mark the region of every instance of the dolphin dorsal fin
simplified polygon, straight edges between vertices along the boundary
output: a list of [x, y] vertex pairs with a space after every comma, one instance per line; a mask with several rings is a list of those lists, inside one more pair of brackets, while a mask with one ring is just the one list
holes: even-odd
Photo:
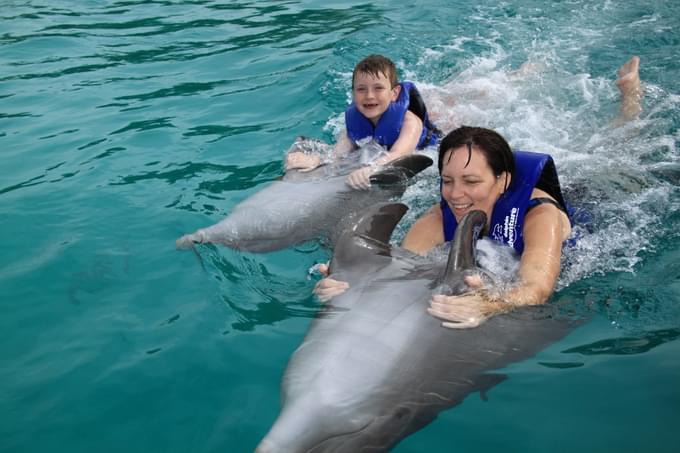
[[348, 265], [359, 257], [362, 259], [372, 255], [389, 255], [390, 250], [389, 241], [395, 227], [409, 208], [401, 203], [377, 203], [361, 211], [350, 227], [343, 232], [336, 243], [331, 267], [337, 270], [338, 266]]
[[460, 274], [464, 271], [476, 268], [475, 249], [476, 242], [481, 232], [486, 225], [487, 217], [483, 211], [475, 210], [467, 214], [458, 225], [451, 243], [446, 269], [440, 282], [453, 286], [453, 283], [460, 279]]
[[393, 160], [371, 175], [370, 178], [371, 183], [379, 185], [399, 183], [404, 181], [412, 177], [432, 165], [433, 161], [427, 156], [420, 154], [411, 154], [406, 156]]
[[354, 235], [360, 235], [384, 243], [388, 243], [394, 229], [408, 209], [406, 205], [402, 203], [377, 203], [363, 210], [350, 229]]

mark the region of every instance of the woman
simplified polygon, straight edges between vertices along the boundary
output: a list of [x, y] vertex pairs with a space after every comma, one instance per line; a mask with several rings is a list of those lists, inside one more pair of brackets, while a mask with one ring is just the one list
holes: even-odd
[[[464, 126], [449, 133], [440, 144], [438, 164], [441, 177], [441, 201], [416, 221], [403, 240], [402, 246], [416, 253], [425, 254], [438, 245], [451, 240], [459, 221], [471, 210], [484, 210], [488, 219], [486, 234], [492, 239], [512, 247], [520, 254], [519, 281], [514, 287], [499, 296], [493, 297], [483, 288], [480, 277], [467, 279], [468, 286], [476, 290], [461, 296], [434, 295], [428, 313], [443, 320], [443, 326], [454, 328], [475, 327], [494, 314], [507, 311], [516, 306], [542, 304], [551, 296], [559, 275], [562, 243], [570, 236], [571, 227], [552, 158], [544, 154], [520, 152], [512, 152], [507, 142], [497, 133], [488, 129]], [[327, 278], [318, 282], [315, 292], [322, 301], [326, 301], [348, 289], [348, 283]]]

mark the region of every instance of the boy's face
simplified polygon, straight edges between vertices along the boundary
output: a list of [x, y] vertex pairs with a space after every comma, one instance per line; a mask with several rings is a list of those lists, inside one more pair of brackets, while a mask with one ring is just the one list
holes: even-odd
[[375, 125], [376, 125], [381, 116], [387, 109], [390, 103], [394, 101], [398, 98], [401, 88], [399, 84], [392, 88], [389, 79], [386, 75], [380, 73], [378, 77], [364, 72], [358, 72], [355, 77], [353, 91], [353, 100], [358, 110]]

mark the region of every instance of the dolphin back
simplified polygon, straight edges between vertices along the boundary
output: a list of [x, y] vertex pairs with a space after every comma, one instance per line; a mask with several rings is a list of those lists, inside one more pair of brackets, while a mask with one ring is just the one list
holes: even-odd
[[461, 403], [470, 393], [488, 390], [506, 378], [493, 372], [509, 364], [532, 356], [549, 344], [560, 339], [574, 326], [532, 306], [494, 317], [478, 328], [463, 330], [447, 329], [425, 311], [436, 283], [451, 285], [463, 280], [464, 273], [475, 269], [475, 242], [486, 222], [485, 214], [473, 211], [458, 225], [445, 272], [422, 272], [420, 258], [402, 254], [399, 248], [392, 249], [386, 242], [394, 227], [406, 210], [404, 205], [384, 203], [372, 206], [356, 218], [353, 226], [341, 234], [331, 264], [333, 278], [339, 274], [350, 282], [349, 289], [332, 300], [313, 322], [303, 342], [289, 361], [282, 383], [282, 408], [277, 420], [257, 448], [256, 453], [334, 453], [387, 452], [402, 439], [431, 422], [440, 412]]
[[281, 180], [276, 181], [236, 205], [223, 220], [211, 226], [199, 229], [176, 240], [176, 248], [186, 249], [202, 243], [218, 243], [234, 249], [251, 252], [268, 252], [283, 249], [310, 240], [321, 239], [333, 244], [344, 229], [351, 224], [352, 216], [374, 203], [383, 202], [403, 194], [409, 180], [415, 175], [432, 164], [432, 159], [423, 155], [409, 155], [391, 162], [379, 168], [371, 177], [374, 186], [369, 190], [355, 190], [346, 185], [346, 176], [339, 174], [330, 166], [322, 166], [308, 172], [289, 170]]

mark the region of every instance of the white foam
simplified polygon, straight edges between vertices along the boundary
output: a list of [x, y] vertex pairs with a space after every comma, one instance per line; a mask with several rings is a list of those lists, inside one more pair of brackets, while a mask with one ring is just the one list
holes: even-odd
[[[530, 54], [533, 63], [518, 70], [508, 67], [506, 50], [488, 38], [483, 44], [491, 50], [469, 59], [457, 75], [440, 83], [418, 81], [418, 72], [408, 68], [402, 70], [420, 88], [434, 122], [445, 132], [463, 124], [493, 128], [506, 137], [513, 148], [550, 153], [554, 157], [563, 187], [568, 191], [580, 186], [586, 190], [581, 199], [570, 200], [573, 204], [592, 203], [594, 231], [582, 230], [577, 246], [566, 252], [564, 269], [559, 285], [564, 286], [589, 275], [614, 271], [633, 272], [642, 252], [652, 248], [651, 240], [661, 216], [652, 206], [668, 206], [671, 199], [669, 186], [649, 173], [660, 162], [679, 162], [677, 139], [659, 130], [666, 127], [668, 112], [677, 111], [680, 98], [650, 84], [645, 85], [645, 110], [641, 119], [622, 124], [616, 124], [619, 96], [613, 78], [595, 77], [585, 72], [569, 73], [578, 63], [574, 63], [569, 52], [562, 56], [550, 48], [550, 43], [535, 43]], [[436, 165], [417, 177], [402, 198], [411, 208], [396, 231], [395, 238], [400, 240], [415, 219], [438, 200]], [[451, 52], [461, 52], [469, 38], [454, 38], [449, 45], [427, 50], [417, 64], [419, 69], [427, 59], [442, 60]], [[340, 121], [332, 118], [327, 127], [336, 128]], [[430, 151], [436, 163], [436, 149]], [[660, 154], [656, 161], [648, 156]], [[562, 45], [562, 49], [573, 44], [568, 42]]]

